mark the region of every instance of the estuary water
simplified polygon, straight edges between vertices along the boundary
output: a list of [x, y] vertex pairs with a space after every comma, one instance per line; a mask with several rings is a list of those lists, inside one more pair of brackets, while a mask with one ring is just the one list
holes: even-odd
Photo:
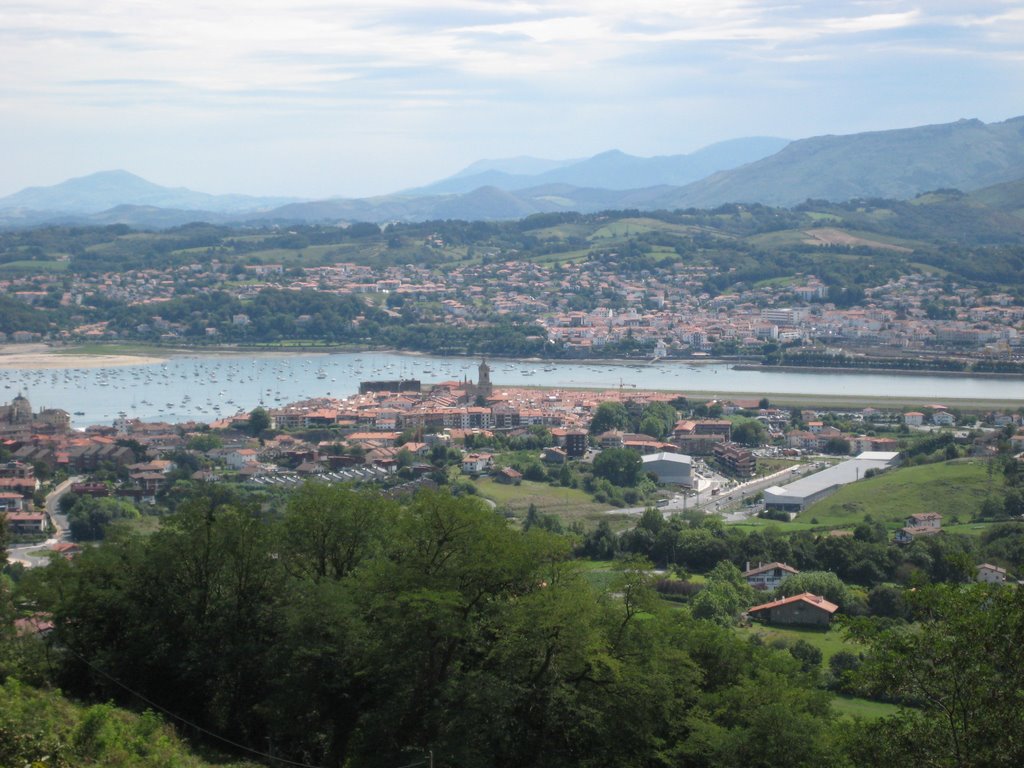
[[[111, 423], [120, 412], [149, 421], [209, 421], [258, 406], [275, 407], [306, 398], [328, 396], [343, 397], [357, 392], [360, 380], [418, 378], [425, 384], [468, 378], [476, 380], [478, 360], [388, 353], [288, 354], [256, 354], [231, 353], [175, 356], [162, 363], [88, 368], [0, 368], [0, 403], [9, 401], [20, 392], [29, 398], [35, 410], [43, 407], [62, 408], [72, 413], [73, 427]], [[491, 378], [498, 392], [502, 386], [654, 389], [724, 396], [736, 393], [762, 394], [891, 396], [920, 401], [922, 405], [950, 399], [987, 399], [1024, 401], [1024, 379], [810, 371], [736, 370], [730, 364], [662, 361], [652, 364], [491, 360]]]

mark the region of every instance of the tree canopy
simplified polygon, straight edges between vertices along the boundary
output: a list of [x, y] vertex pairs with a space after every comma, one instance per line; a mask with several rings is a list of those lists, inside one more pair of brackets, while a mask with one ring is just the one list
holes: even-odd
[[[704, 766], [829, 764], [832, 722], [825, 692], [814, 688], [792, 655], [741, 641], [732, 631], [663, 607], [656, 598], [650, 566], [642, 559], [623, 560], [605, 590], [592, 587], [578, 564], [568, 559], [570, 540], [535, 527], [521, 533], [474, 498], [432, 492], [400, 504], [367, 492], [309, 484], [298, 493], [278, 520], [230, 489], [215, 485], [184, 501], [158, 532], [143, 538], [120, 533], [71, 562], [60, 560], [26, 579], [35, 606], [52, 612], [56, 625], [57, 679], [64, 690], [127, 702], [118, 679], [178, 715], [243, 744], [272, 744], [278, 756], [324, 766], [403, 765], [433, 750], [437, 763], [453, 766], [664, 766], [684, 763]], [[722, 581], [733, 585], [736, 573], [723, 572]]]
[[624, 430], [629, 428], [630, 422], [629, 414], [621, 403], [613, 402], [605, 402], [600, 404], [595, 411], [590, 424], [590, 433], [596, 435], [615, 429]]

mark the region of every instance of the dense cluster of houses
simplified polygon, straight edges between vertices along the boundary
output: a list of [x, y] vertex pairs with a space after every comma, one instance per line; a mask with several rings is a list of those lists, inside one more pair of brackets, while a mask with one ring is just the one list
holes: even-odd
[[[345, 263], [286, 270], [279, 264], [248, 265], [241, 276], [233, 265], [216, 261], [87, 276], [33, 275], [0, 281], [4, 293], [30, 304], [55, 300], [62, 306], [88, 306], [96, 301], [153, 306], [153, 317], [144, 328], [172, 339], [185, 334], [186, 326], [160, 318], [160, 303], [209, 291], [227, 291], [245, 300], [265, 289], [312, 290], [342, 295], [393, 294], [415, 302], [420, 319], [467, 327], [492, 322], [497, 314], [526, 314], [542, 324], [551, 343], [575, 355], [598, 354], [602, 348], [629, 338], [652, 345], [655, 356], [705, 354], [721, 344], [740, 349], [758, 349], [766, 342], [816, 341], [835, 346], [900, 350], [948, 350], [1018, 359], [1024, 349], [1024, 308], [1008, 293], [948, 284], [938, 276], [908, 274], [868, 290], [862, 305], [843, 309], [827, 303], [828, 288], [812, 274], [713, 296], [704, 288], [714, 269], [707, 264], [677, 263], [668, 270], [621, 272], [614, 252], [602, 259], [547, 265], [515, 260], [460, 266], [441, 272], [413, 264], [376, 267]], [[103, 339], [118, 336], [105, 321], [96, 321], [59, 332], [66, 338]], [[0, 341], [35, 341], [41, 334], [18, 330]], [[242, 312], [230, 320], [238, 327], [249, 323]]]

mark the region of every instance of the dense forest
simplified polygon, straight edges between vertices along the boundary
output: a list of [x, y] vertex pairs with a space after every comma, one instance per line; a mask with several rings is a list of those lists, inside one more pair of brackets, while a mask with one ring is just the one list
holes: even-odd
[[[845, 618], [859, 647], [825, 673], [799, 645], [787, 649], [751, 640], [704, 612], [702, 600], [678, 607], [659, 599], [650, 562], [634, 555], [617, 559], [613, 581], [599, 588], [586, 578], [586, 563], [572, 557], [579, 539], [534, 527], [519, 531], [474, 498], [427, 492], [398, 503], [370, 492], [312, 484], [298, 491], [279, 514], [219, 485], [183, 499], [157, 532], [144, 537], [124, 529], [70, 563], [61, 559], [20, 579], [13, 595], [5, 594], [0, 676], [59, 688], [76, 697], [142, 709], [158, 705], [189, 736], [245, 757], [246, 749], [313, 766], [403, 766], [427, 761], [446, 766], [1012, 766], [1024, 757], [1018, 738], [1024, 713], [1018, 705], [1022, 668], [1018, 640], [1024, 627], [1024, 597], [1019, 589], [961, 585], [962, 572], [924, 573], [917, 589], [904, 593], [902, 615]], [[868, 722], [837, 716], [828, 687], [898, 703], [897, 714]], [[0, 758], [7, 764], [49, 759], [46, 740], [27, 741], [0, 727]], [[56, 629], [45, 642], [12, 637], [9, 622], [13, 610], [51, 614]], [[733, 565], [722, 560], [709, 571], [709, 592], [724, 596], [746, 588]]]

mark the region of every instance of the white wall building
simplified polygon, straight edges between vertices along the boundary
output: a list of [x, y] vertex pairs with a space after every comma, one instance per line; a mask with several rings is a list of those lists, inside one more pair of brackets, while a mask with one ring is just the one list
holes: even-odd
[[657, 477], [659, 483], [678, 485], [683, 485], [689, 487], [693, 486], [694, 479], [692, 459], [689, 455], [662, 452], [642, 456], [643, 472], [651, 472]]

